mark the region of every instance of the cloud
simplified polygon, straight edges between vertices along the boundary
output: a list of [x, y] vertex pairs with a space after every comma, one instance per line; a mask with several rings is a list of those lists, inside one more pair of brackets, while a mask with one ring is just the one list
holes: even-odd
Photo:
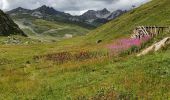
[[7, 0], [0, 0], [0, 9], [5, 9], [9, 8], [9, 4]]
[[112, 11], [118, 9], [128, 9], [133, 6], [131, 5], [135, 5], [139, 6], [139, 5], [147, 2], [150, 0], [0, 0], [0, 9], [5, 10], [10, 10], [19, 7], [21, 7], [29, 9], [34, 9], [40, 6], [45, 5], [53, 7], [57, 10], [62, 11], [68, 12], [74, 14], [81, 14], [86, 11], [90, 9], [97, 10], [105, 8], [107, 8]]

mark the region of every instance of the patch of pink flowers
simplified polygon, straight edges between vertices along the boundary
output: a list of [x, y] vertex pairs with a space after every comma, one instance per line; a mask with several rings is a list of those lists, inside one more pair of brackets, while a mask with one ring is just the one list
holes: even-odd
[[115, 42], [109, 45], [108, 44], [108, 48], [113, 52], [116, 53], [124, 51], [129, 49], [134, 46], [139, 47], [144, 43], [151, 39], [151, 37], [150, 36], [146, 36], [140, 39], [136, 38], [131, 39], [133, 38], [125, 38], [114, 41]]

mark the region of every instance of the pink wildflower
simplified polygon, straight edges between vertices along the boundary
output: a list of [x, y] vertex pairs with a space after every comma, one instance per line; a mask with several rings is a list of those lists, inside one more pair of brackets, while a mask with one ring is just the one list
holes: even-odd
[[150, 38], [149, 36], [146, 36], [140, 39], [134, 39], [128, 38], [120, 39], [116, 41], [112, 44], [111, 43], [108, 47], [111, 51], [116, 53], [119, 52], [127, 50], [133, 46], [135, 46], [140, 47], [141, 45], [151, 39]]

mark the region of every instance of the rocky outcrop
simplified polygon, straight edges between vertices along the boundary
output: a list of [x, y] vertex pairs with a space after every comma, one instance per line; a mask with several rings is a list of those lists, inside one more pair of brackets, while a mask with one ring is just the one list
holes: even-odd
[[118, 10], [117, 10], [113, 12], [112, 13], [105, 8], [103, 10], [99, 10], [95, 11], [96, 10], [90, 10], [86, 12], [82, 15], [79, 17], [85, 20], [87, 22], [94, 25], [95, 26], [99, 26], [106, 23], [111, 20], [116, 18], [127, 12], [128, 11]]
[[31, 14], [32, 13], [36, 12], [40, 12], [44, 17], [48, 15], [58, 16], [67, 17], [71, 16], [67, 13], [61, 12], [56, 10], [52, 7], [49, 7], [45, 5], [42, 6], [36, 9], [32, 10]]
[[11, 18], [6, 14], [2, 11], [0, 9], [0, 35], [3, 36], [15, 35], [19, 35], [26, 36], [22, 30], [16, 25], [18, 24], [15, 24]]
[[142, 56], [147, 54], [151, 52], [155, 52], [161, 50], [161, 49], [166, 47], [170, 45], [170, 37], [167, 37], [165, 38], [159, 42], [158, 42], [147, 48], [137, 55], [138, 56]]
[[99, 10], [97, 11], [93, 10], [89, 10], [82, 15], [81, 17], [87, 20], [94, 19], [102, 18], [106, 18], [111, 14], [110, 11], [108, 11], [105, 7], [103, 10]]
[[106, 18], [109, 20], [111, 20], [116, 18], [127, 12], [126, 10], [117, 10], [113, 12], [110, 14], [111, 15]]

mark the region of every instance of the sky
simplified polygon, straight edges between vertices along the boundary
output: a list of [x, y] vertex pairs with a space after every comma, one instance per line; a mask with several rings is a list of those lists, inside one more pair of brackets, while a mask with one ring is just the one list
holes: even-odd
[[46, 5], [55, 8], [56, 10], [65, 12], [69, 13], [73, 15], [79, 15], [87, 11], [88, 10], [100, 10], [104, 8], [106, 8], [111, 11], [113, 11], [119, 9], [123, 9], [123, 10], [132, 8], [132, 5], [140, 6], [140, 5], [145, 3], [149, 1], [150, 0], [0, 0], [0, 9], [6, 11], [19, 7], [21, 7], [29, 9], [34, 9], [39, 7], [43, 5]]

